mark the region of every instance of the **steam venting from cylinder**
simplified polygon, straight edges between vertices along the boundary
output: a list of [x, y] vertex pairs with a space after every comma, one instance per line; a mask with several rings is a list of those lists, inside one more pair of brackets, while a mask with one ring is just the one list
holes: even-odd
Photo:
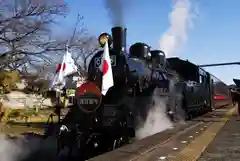
[[117, 26], [118, 27], [113, 27], [112, 30], [113, 46], [113, 50], [116, 52], [120, 52], [118, 53], [125, 52], [126, 48], [126, 31], [127, 29], [123, 27]]

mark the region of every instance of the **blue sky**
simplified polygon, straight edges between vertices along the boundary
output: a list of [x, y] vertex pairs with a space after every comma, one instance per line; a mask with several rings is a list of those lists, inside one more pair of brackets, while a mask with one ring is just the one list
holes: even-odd
[[[240, 61], [239, 49], [240, 45], [240, 33], [238, 29], [240, 29], [240, 8], [239, 10], [240, 0], [202, 0], [197, 2], [199, 12], [197, 17], [194, 21], [194, 27], [189, 31], [187, 42], [180, 48], [179, 57], [183, 58], [198, 64], [226, 62]], [[125, 15], [125, 25], [128, 29], [127, 35], [127, 41], [128, 45], [132, 44], [137, 41], [141, 41], [150, 45], [154, 48], [157, 48], [158, 42], [162, 35], [169, 28], [168, 16], [172, 8], [172, 0], [128, 0], [132, 3], [127, 5], [127, 11]], [[84, 22], [89, 31], [90, 34], [98, 35], [102, 32], [110, 32], [112, 25], [102, 2], [104, 0], [65, 0], [69, 3], [71, 11], [68, 16], [62, 20], [63, 26], [55, 30], [57, 33], [61, 33], [62, 29], [66, 31], [72, 28], [76, 20], [77, 13], [80, 13], [84, 18]], [[225, 66], [221, 67], [211, 67], [205, 69], [207, 70], [228, 84], [232, 83], [232, 77], [240, 78], [240, 72], [238, 73], [240, 70], [240, 66]]]

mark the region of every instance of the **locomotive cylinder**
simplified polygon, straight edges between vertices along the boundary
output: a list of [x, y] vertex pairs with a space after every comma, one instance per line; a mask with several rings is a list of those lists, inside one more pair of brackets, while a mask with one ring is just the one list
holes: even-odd
[[125, 52], [126, 48], [126, 31], [127, 29], [123, 27], [117, 26], [118, 27], [113, 27], [111, 31], [112, 31], [113, 45], [113, 50], [116, 52], [120, 52], [118, 53]]

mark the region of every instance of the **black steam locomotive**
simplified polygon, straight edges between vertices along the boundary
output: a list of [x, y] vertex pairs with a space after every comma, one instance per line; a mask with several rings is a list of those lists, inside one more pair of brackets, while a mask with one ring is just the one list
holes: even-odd
[[[62, 121], [60, 126], [59, 135], [59, 147], [68, 146], [69, 150], [68, 155], [75, 156], [84, 159], [94, 156], [107, 151], [113, 150], [130, 142], [135, 136], [135, 131], [146, 120], [149, 109], [153, 107], [158, 108], [164, 108], [166, 114], [174, 121], [176, 120], [180, 107], [182, 112], [182, 116], [185, 120], [190, 119], [197, 113], [211, 111], [214, 101], [214, 84], [212, 80], [212, 76], [207, 72], [195, 65], [187, 61], [182, 60], [178, 58], [166, 58], [164, 52], [159, 50], [150, 50], [150, 47], [144, 43], [136, 43], [131, 46], [128, 55], [126, 51], [126, 29], [122, 27], [114, 27], [112, 30], [112, 37], [105, 33], [100, 36], [100, 42], [108, 41], [113, 72], [114, 86], [110, 88], [106, 95], [101, 97], [101, 102], [94, 107], [87, 109], [89, 106], [80, 105], [77, 103], [81, 97], [76, 97], [76, 102]], [[90, 62], [88, 70], [88, 77], [87, 81], [92, 83], [101, 89], [102, 77], [102, 73], [99, 67], [102, 58], [103, 50], [99, 50], [93, 57]], [[158, 100], [164, 100], [165, 107], [158, 106]]]

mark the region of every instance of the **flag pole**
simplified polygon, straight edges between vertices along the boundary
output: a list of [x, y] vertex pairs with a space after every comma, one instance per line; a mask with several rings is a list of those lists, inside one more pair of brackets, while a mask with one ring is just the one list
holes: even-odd
[[[65, 105], [65, 98], [63, 98], [63, 102], [61, 102], [61, 90], [60, 87], [58, 91], [57, 89], [57, 107], [58, 105], [57, 109], [58, 107], [57, 112], [58, 118], [58, 122], [60, 125], [61, 115], [61, 110], [63, 107], [61, 106]], [[65, 46], [65, 52], [68, 52], [69, 50], [69, 41], [68, 41]], [[61, 69], [63, 65], [62, 63], [61, 67]], [[66, 91], [65, 92], [66, 94]]]
[[[74, 60], [74, 64], [75, 64], [77, 68], [77, 72], [80, 77], [81, 75], [81, 74], [79, 70], [78, 66], [75, 60], [73, 59]], [[69, 52], [69, 43], [72, 41], [68, 41], [68, 43], [66, 45], [66, 51]]]

